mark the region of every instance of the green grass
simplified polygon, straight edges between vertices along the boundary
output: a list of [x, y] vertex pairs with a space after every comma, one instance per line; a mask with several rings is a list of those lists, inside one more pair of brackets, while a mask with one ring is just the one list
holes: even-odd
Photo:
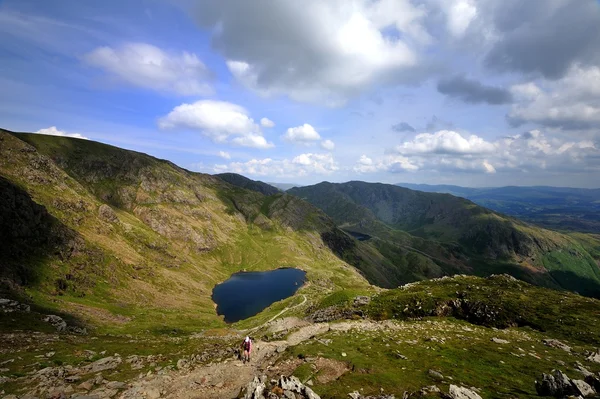
[[[398, 319], [402, 320], [437, 315], [452, 315], [479, 324], [491, 327], [504, 328], [512, 326], [526, 326], [545, 333], [549, 336], [574, 342], [596, 345], [600, 345], [600, 301], [568, 293], [536, 287], [523, 282], [510, 280], [503, 277], [483, 279], [475, 277], [456, 277], [454, 278], [421, 282], [409, 288], [386, 291], [374, 297], [367, 309], [367, 314], [376, 319]], [[462, 300], [464, 306], [457, 308], [450, 307], [450, 301]]]
[[[344, 397], [355, 389], [365, 395], [375, 395], [381, 392], [394, 394], [400, 398], [405, 391], [415, 392], [426, 386], [436, 385], [447, 393], [449, 384], [479, 387], [483, 398], [493, 398], [509, 396], [536, 398], [534, 382], [543, 372], [548, 372], [558, 366], [558, 361], [565, 361], [568, 365], [560, 368], [573, 378], [579, 375], [572, 370], [573, 356], [559, 349], [550, 348], [542, 344], [543, 335], [527, 329], [512, 329], [500, 331], [474, 326], [464, 322], [451, 319], [441, 321], [428, 319], [420, 322], [402, 322], [397, 330], [385, 328], [378, 331], [362, 331], [354, 329], [347, 332], [330, 332], [289, 350], [288, 357], [321, 357], [346, 363], [349, 371], [337, 380], [323, 385], [313, 378], [316, 384], [313, 388], [323, 399]], [[306, 378], [312, 369], [307, 361], [299, 366], [295, 374]], [[428, 374], [429, 369], [436, 370], [446, 377], [442, 383]], [[491, 342], [492, 336], [508, 340], [509, 344], [502, 345]], [[599, 370], [600, 366], [587, 362], [580, 357], [585, 366], [593, 370]], [[332, 340], [326, 346], [323, 340]], [[404, 355], [406, 359], [399, 358], [397, 354]]]

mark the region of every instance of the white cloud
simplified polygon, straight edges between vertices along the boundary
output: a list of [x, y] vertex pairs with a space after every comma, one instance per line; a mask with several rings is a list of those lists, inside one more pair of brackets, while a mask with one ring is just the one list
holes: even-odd
[[493, 152], [495, 149], [495, 145], [475, 135], [471, 135], [466, 138], [457, 132], [445, 130], [442, 130], [432, 134], [428, 133], [419, 134], [411, 141], [405, 142], [394, 149], [398, 154], [424, 154], [428, 153], [443, 154], [476, 154]]
[[452, 2], [444, 1], [443, 4], [449, 7], [447, 10], [447, 19], [448, 29], [453, 36], [458, 37], [462, 37], [470, 24], [477, 16], [477, 8], [471, 1], [463, 0], [456, 0]]
[[243, 136], [237, 137], [231, 140], [232, 143], [239, 146], [255, 148], [260, 149], [264, 149], [273, 148], [274, 144], [267, 141], [263, 136], [256, 134], [249, 134]]
[[297, 101], [316, 102], [332, 106], [342, 105], [349, 98], [367, 89], [373, 84], [396, 83], [410, 80], [406, 75], [420, 74], [418, 48], [433, 42], [422, 23], [427, 11], [423, 6], [415, 6], [408, 0], [333, 0], [325, 2], [318, 0], [249, 3], [244, 0], [223, 0], [216, 2], [203, 2], [191, 8], [198, 22], [205, 28], [211, 30], [213, 43], [227, 60], [227, 66], [234, 77], [245, 86], [265, 96], [284, 94]]
[[420, 167], [407, 157], [396, 155], [391, 155], [387, 154], [376, 162], [367, 156], [363, 154], [353, 168], [354, 171], [360, 173], [369, 173], [385, 171], [392, 172], [417, 171]]
[[193, 53], [185, 52], [168, 52], [150, 44], [142, 43], [127, 43], [118, 48], [106, 47], [100, 47], [83, 56], [85, 63], [103, 70], [116, 80], [124, 82], [133, 86], [164, 92], [187, 96], [212, 94], [213, 90], [209, 82], [210, 78], [210, 72], [203, 62]]
[[219, 156], [225, 159], [230, 159], [231, 157], [231, 155], [227, 152], [223, 151], [219, 151]]
[[263, 117], [260, 121], [261, 126], [267, 128], [273, 128], [275, 125], [275, 123], [271, 120], [265, 117]]
[[292, 178], [316, 175], [329, 175], [339, 170], [338, 164], [331, 154], [321, 154], [308, 153], [299, 155], [291, 159], [274, 160], [270, 158], [260, 159], [255, 159], [245, 162], [234, 162], [227, 164], [214, 165], [214, 171], [218, 173], [226, 171], [242, 174], [261, 176], [281, 177]]
[[587, 68], [573, 67], [565, 77], [557, 81], [544, 81], [540, 83], [530, 82], [512, 87], [513, 94], [518, 98], [519, 102], [513, 106], [508, 116], [509, 121], [514, 125], [518, 125], [529, 122], [536, 123], [544, 126], [559, 127], [566, 129], [575, 129], [600, 127], [600, 67], [591, 67]]
[[[222, 101], [202, 100], [191, 104], [186, 103], [176, 107], [167, 115], [159, 119], [158, 124], [162, 130], [180, 128], [196, 130], [215, 141], [223, 143], [228, 142], [242, 146], [265, 149], [275, 147], [264, 138], [260, 127], [250, 116], [246, 109], [238, 105]], [[233, 135], [233, 139], [229, 140]]]
[[323, 149], [330, 151], [334, 150], [335, 146], [335, 143], [332, 141], [328, 139], [327, 140], [323, 140], [320, 144]]
[[297, 127], [288, 128], [283, 138], [285, 140], [293, 143], [302, 144], [308, 144], [317, 141], [321, 139], [321, 137], [317, 131], [309, 124], [305, 124]]
[[58, 136], [70, 137], [89, 140], [89, 138], [82, 135], [78, 133], [69, 133], [57, 129], [56, 126], [51, 126], [51, 127], [38, 130], [34, 133], [40, 134]]

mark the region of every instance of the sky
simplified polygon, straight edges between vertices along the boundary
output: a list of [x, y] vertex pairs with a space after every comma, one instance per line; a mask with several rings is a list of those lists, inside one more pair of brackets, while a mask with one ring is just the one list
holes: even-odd
[[543, 185], [600, 188], [600, 1], [596, 0], [183, 0], [105, 0], [101, 2], [74, 0], [0, 0], [0, 127], [11, 130], [70, 136], [102, 142], [169, 160], [188, 170], [206, 173], [233, 172], [267, 182], [306, 184], [355, 180], [390, 183], [455, 184], [465, 186]]

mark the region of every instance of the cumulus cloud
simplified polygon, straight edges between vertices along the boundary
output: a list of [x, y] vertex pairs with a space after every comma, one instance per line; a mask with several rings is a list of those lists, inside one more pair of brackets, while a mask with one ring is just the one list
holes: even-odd
[[391, 130], [398, 132], [414, 132], [416, 131], [414, 127], [409, 124], [405, 122], [401, 122], [391, 126]]
[[218, 173], [227, 171], [242, 174], [263, 176], [294, 178], [308, 176], [316, 174], [321, 175], [329, 175], [340, 169], [338, 164], [330, 153], [325, 154], [305, 153], [290, 159], [275, 160], [270, 158], [260, 159], [255, 159], [245, 162], [234, 162], [227, 164], [214, 165], [214, 171]]
[[312, 143], [316, 141], [321, 140], [320, 134], [309, 124], [304, 124], [297, 127], [288, 128], [283, 138], [285, 140], [294, 143], [301, 144], [305, 144]]
[[89, 140], [89, 138], [82, 135], [78, 133], [68, 133], [64, 131], [58, 130], [56, 126], [52, 126], [48, 128], [44, 128], [37, 131], [34, 133], [40, 134], [58, 136], [70, 137]]
[[191, 11], [200, 25], [212, 32], [212, 44], [227, 60], [227, 65], [232, 75], [245, 86], [265, 96], [284, 94], [297, 101], [316, 102], [332, 106], [341, 105], [350, 97], [367, 89], [370, 85], [382, 83], [395, 83], [411, 80], [423, 70], [418, 54], [418, 49], [434, 41], [424, 26], [425, 7], [413, 5], [409, 0], [335, 0], [323, 2], [318, 0], [272, 2], [265, 0], [250, 2], [243, 0], [222, 0], [217, 2], [194, 3]]
[[195, 130], [200, 132], [216, 142], [227, 142], [242, 146], [263, 149], [275, 146], [264, 138], [260, 127], [250, 116], [246, 109], [238, 105], [222, 101], [202, 100], [191, 104], [186, 103], [176, 107], [167, 115], [159, 119], [158, 124], [162, 130], [179, 128]]
[[323, 149], [330, 151], [334, 150], [335, 146], [334, 142], [328, 139], [327, 140], [323, 140], [320, 144]]
[[219, 151], [219, 156], [225, 159], [230, 159], [231, 157], [229, 153], [224, 151]]
[[559, 127], [563, 129], [583, 129], [600, 127], [600, 67], [594, 67], [584, 68], [577, 66], [572, 68], [564, 78], [556, 81], [544, 81], [540, 83], [531, 82], [513, 86], [511, 90], [519, 102], [513, 106], [507, 116], [509, 123], [514, 126], [519, 126], [525, 123], [530, 122], [550, 127]]
[[441, 93], [451, 97], [457, 98], [467, 103], [485, 103], [495, 105], [508, 103], [512, 102], [512, 96], [510, 91], [502, 88], [485, 85], [478, 81], [465, 78], [461, 76], [452, 77], [440, 80], [437, 85], [437, 90]]
[[394, 151], [400, 154], [425, 154], [429, 153], [438, 154], [480, 154], [493, 152], [495, 148], [494, 144], [486, 141], [482, 138], [475, 135], [471, 135], [465, 138], [459, 133], [453, 131], [444, 130], [434, 133], [424, 133], [416, 135], [413, 140], [405, 142], [395, 147]]
[[358, 173], [423, 171], [443, 173], [455, 172], [492, 174], [502, 172], [510, 173], [521, 172], [526, 173], [534, 171], [552, 171], [562, 173], [587, 171], [592, 172], [600, 172], [600, 146], [590, 140], [567, 140], [563, 137], [548, 135], [538, 130], [532, 130], [520, 134], [501, 138], [493, 142], [487, 141], [475, 135], [465, 138], [455, 132], [444, 131], [431, 134], [426, 133], [418, 135], [412, 140], [405, 142], [389, 151], [381, 157], [370, 157], [363, 154], [352, 169]]
[[83, 56], [83, 60], [89, 65], [102, 69], [112, 78], [130, 85], [152, 90], [186, 96], [201, 95], [208, 95], [214, 92], [209, 82], [211, 74], [207, 67], [195, 54], [187, 52], [169, 52], [152, 45], [144, 43], [127, 43], [117, 48], [107, 47], [100, 47]]
[[275, 126], [275, 123], [271, 120], [265, 117], [263, 117], [260, 121], [261, 126], [267, 128], [271, 128]]
[[395, 173], [404, 172], [416, 171], [421, 167], [407, 157], [396, 155], [392, 155], [388, 154], [376, 161], [365, 155], [361, 156], [353, 168], [354, 171], [358, 173], [370, 173], [384, 171]]

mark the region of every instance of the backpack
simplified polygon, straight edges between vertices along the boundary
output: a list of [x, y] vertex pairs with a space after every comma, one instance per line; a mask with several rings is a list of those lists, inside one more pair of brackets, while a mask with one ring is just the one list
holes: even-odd
[[243, 346], [243, 347], [245, 351], [249, 351], [250, 349], [251, 344], [251, 340], [247, 340], [249, 341], [244, 341]]

